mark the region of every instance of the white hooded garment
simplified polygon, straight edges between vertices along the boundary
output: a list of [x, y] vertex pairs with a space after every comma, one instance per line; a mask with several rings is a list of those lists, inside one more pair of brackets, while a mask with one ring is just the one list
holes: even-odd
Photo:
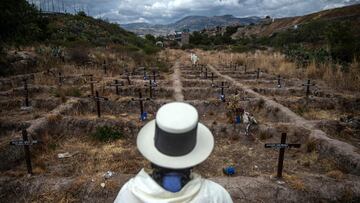
[[183, 187], [181, 191], [174, 193], [167, 191], [160, 186], [142, 169], [136, 176], [128, 181], [122, 188], [118, 194], [114, 202], [117, 203], [232, 203], [232, 199], [228, 193], [223, 187], [216, 183], [202, 178], [198, 174], [194, 173], [191, 174], [191, 180]]

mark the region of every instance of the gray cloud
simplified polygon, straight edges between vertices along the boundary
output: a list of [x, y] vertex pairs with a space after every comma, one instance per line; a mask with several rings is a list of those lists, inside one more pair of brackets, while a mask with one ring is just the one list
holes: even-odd
[[253, 16], [264, 16], [269, 15], [273, 17], [281, 17], [302, 15], [326, 9], [360, 3], [360, 0], [35, 0], [29, 2], [34, 2], [39, 6], [41, 1], [42, 8], [46, 10], [52, 10], [52, 1], [54, 1], [55, 6], [55, 10], [61, 10], [63, 6], [69, 12], [73, 12], [81, 10], [88, 12], [93, 16], [103, 18], [120, 24], [136, 22], [143, 22], [165, 24], [170, 23], [190, 15], [202, 15], [209, 16], [231, 14], [238, 17]]

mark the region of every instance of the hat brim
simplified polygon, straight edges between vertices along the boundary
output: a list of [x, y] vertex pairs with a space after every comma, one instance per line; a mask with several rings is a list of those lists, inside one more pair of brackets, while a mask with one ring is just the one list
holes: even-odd
[[193, 150], [189, 153], [185, 155], [181, 156], [171, 156], [161, 153], [155, 146], [154, 140], [155, 134], [155, 120], [152, 120], [143, 127], [138, 134], [137, 139], [137, 146], [141, 154], [148, 160], [153, 163], [157, 165], [165, 168], [176, 169], [182, 169], [192, 167], [199, 164], [204, 161], [211, 153], [214, 147], [214, 140], [213, 136], [211, 132], [204, 124], [198, 123], [197, 134], [197, 139], [196, 144]]

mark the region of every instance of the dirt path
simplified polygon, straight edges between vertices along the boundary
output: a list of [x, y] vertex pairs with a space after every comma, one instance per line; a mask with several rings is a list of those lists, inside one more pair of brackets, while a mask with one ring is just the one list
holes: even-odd
[[310, 138], [316, 140], [318, 144], [317, 147], [320, 153], [326, 156], [330, 156], [335, 159], [338, 163], [340, 165], [347, 169], [350, 173], [360, 175], [360, 155], [355, 147], [349, 144], [335, 139], [331, 139], [326, 133], [320, 130], [315, 128], [313, 122], [309, 121], [298, 115], [292, 111], [288, 108], [270, 99], [269, 98], [254, 91], [247, 86], [237, 81], [233, 78], [229, 76], [221, 74], [214, 66], [208, 65], [211, 71], [216, 75], [232, 83], [233, 85], [242, 89], [247, 93], [257, 98], [263, 99], [265, 102], [265, 108], [275, 108], [279, 109], [280, 116], [287, 119], [291, 123], [296, 126], [303, 127], [311, 131]]
[[173, 81], [174, 97], [176, 101], [182, 101], [184, 100], [184, 96], [182, 92], [181, 72], [180, 69], [179, 61], [177, 61], [173, 67], [174, 68]]

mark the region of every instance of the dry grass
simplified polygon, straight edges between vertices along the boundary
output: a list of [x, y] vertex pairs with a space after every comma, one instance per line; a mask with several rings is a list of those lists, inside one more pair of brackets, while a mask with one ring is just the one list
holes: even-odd
[[339, 90], [358, 91], [360, 90], [360, 63], [355, 60], [349, 67], [349, 72], [341, 71], [341, 65], [323, 64], [310, 63], [306, 68], [297, 68], [296, 64], [287, 60], [285, 55], [277, 52], [267, 51], [257, 51], [254, 53], [242, 53], [212, 52], [208, 52], [200, 50], [195, 51], [199, 55], [202, 62], [218, 65], [228, 65], [231, 63], [236, 63], [245, 65], [247, 67], [247, 71], [255, 71], [258, 67], [263, 71], [276, 75], [280, 75], [283, 77], [295, 77], [304, 80], [308, 78], [314, 80], [321, 80], [331, 87]]
[[287, 182], [292, 189], [298, 190], [305, 191], [305, 187], [304, 183], [300, 178], [295, 175], [283, 174], [283, 175], [285, 182]]

